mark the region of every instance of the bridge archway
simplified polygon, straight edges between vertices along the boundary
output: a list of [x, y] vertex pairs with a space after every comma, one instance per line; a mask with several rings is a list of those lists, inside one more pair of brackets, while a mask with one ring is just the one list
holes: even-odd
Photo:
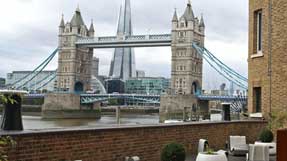
[[198, 105], [194, 104], [192, 106], [192, 111], [193, 113], [197, 112], [197, 106]]
[[76, 82], [74, 86], [74, 89], [75, 93], [80, 93], [84, 91], [84, 86], [82, 82]]
[[200, 94], [201, 92], [201, 87], [199, 81], [195, 80], [197, 81], [193, 81], [191, 91], [192, 89], [191, 93], [194, 94]]

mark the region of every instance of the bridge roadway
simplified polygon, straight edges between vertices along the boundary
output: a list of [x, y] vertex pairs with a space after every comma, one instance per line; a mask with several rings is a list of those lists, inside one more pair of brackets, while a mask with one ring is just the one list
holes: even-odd
[[[148, 103], [152, 103], [159, 104], [160, 102], [160, 95], [151, 95], [133, 94], [80, 94], [81, 98], [81, 104], [89, 104], [95, 102], [100, 102], [105, 101], [111, 99], [125, 99], [143, 101]], [[242, 101], [247, 101], [247, 96], [226, 96], [206, 95], [199, 95], [196, 97], [200, 100], [218, 101], [231, 102], [238, 101], [238, 99]], [[45, 96], [44, 94], [29, 94], [24, 97], [33, 98], [41, 98]]]
[[126, 35], [119, 36], [115, 36], [99, 37], [89, 38], [79, 37], [76, 43], [77, 47], [96, 48], [114, 48], [135, 47], [154, 47], [171, 46], [172, 39], [170, 34], [161, 34], [157, 35], [140, 35], [124, 36]]

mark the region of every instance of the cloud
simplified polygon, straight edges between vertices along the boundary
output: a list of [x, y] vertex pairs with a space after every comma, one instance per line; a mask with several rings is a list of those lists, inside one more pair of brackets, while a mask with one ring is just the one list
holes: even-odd
[[[85, 23], [89, 26], [91, 19], [93, 19], [97, 36], [111, 35], [115, 35], [118, 17], [119, 9], [121, 1], [117, 0], [96, 0], [92, 1], [88, 0], [51, 0], [47, 1], [25, 0], [13, 0], [2, 2], [2, 8], [0, 11], [0, 20], [5, 23], [0, 25], [0, 77], [5, 77], [7, 72], [14, 70], [31, 70], [53, 51], [56, 47], [58, 43], [58, 26], [63, 12], [65, 21], [70, 21], [77, 5], [79, 4]], [[206, 47], [227, 64], [234, 68], [244, 75], [247, 75], [248, 31], [248, 0], [193, 0], [192, 5], [196, 16], [200, 16], [203, 13], [206, 25]], [[135, 34], [158, 33], [170, 33], [171, 27], [171, 18], [176, 7], [179, 16], [183, 14], [187, 0], [131, 0], [132, 10], [132, 20]], [[169, 48], [139, 48], [135, 50], [136, 52], [136, 58], [137, 68], [141, 70], [145, 70], [147, 75], [152, 76], [161, 76], [170, 77], [171, 52]], [[108, 50], [95, 50], [95, 56], [100, 57], [100, 74], [108, 74], [110, 62], [114, 50], [110, 49]], [[57, 69], [57, 59], [55, 59], [48, 69]], [[205, 76], [207, 82], [212, 79], [207, 76]], [[209, 71], [209, 67], [205, 67], [204, 71]]]

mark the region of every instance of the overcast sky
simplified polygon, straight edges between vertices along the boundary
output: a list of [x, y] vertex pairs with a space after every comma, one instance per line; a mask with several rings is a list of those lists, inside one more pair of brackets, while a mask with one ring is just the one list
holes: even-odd
[[[77, 6], [79, 4], [81, 12], [86, 24], [89, 26], [91, 19], [93, 19], [97, 36], [106, 36], [115, 35], [119, 10], [122, 0], [7, 0], [1, 2], [0, 17], [1, 21], [0, 30], [0, 77], [6, 77], [6, 73], [15, 70], [32, 70], [52, 52], [57, 46], [58, 36], [58, 28], [61, 16], [63, 13], [65, 21], [70, 21]], [[219, 58], [224, 62], [247, 77], [248, 34], [248, 0], [192, 0], [193, 9], [196, 16], [204, 15], [206, 27], [206, 47]], [[177, 8], [178, 14], [181, 16], [186, 6], [187, 0], [131, 0], [132, 14], [132, 19], [134, 34], [155, 34], [170, 33], [171, 27], [171, 19], [175, 8]], [[170, 77], [171, 51], [170, 47], [164, 47], [160, 48], [139, 48], [135, 49], [136, 55], [136, 65], [137, 69], [144, 70], [147, 76], [159, 76]], [[206, 63], [204, 66], [204, 88], [218, 88], [219, 84], [226, 81], [215, 73]], [[107, 76], [113, 51], [112, 49], [99, 50], [95, 50], [95, 56], [100, 57], [100, 74]], [[57, 69], [57, 59], [56, 57], [47, 69]]]

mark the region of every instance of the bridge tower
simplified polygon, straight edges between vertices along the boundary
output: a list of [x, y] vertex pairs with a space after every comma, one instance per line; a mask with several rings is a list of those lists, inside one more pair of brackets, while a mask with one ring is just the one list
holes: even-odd
[[171, 94], [167, 95], [161, 96], [160, 103], [160, 122], [164, 122], [164, 120], [173, 119], [183, 119], [183, 120], [187, 119], [187, 116], [191, 117], [194, 112], [204, 113], [208, 112], [208, 102], [204, 101], [200, 101], [196, 98], [196, 94], [200, 94], [202, 85], [202, 74], [203, 60], [200, 54], [192, 47], [192, 43], [196, 43], [200, 46], [204, 47], [205, 30], [205, 26], [204, 21], [202, 15], [200, 20], [196, 17], [195, 17], [192, 9], [191, 0], [187, 4], [184, 14], [180, 17], [179, 19], [175, 10], [172, 20], [172, 30], [171, 35], [172, 41], [171, 45], [172, 53], [171, 82]]
[[80, 11], [78, 6], [70, 22], [65, 23], [63, 17], [62, 18], [59, 28], [59, 58], [58, 56], [57, 85], [58, 91], [71, 92], [80, 92], [85, 91], [90, 89], [91, 73], [91, 67], [93, 55], [93, 49], [85, 48], [78, 48], [75, 43], [79, 37], [94, 37], [94, 32], [93, 21], [91, 24], [90, 28], [88, 29], [84, 22]]
[[191, 1], [189, 1], [185, 10], [184, 14], [178, 19], [176, 10], [174, 14], [172, 21], [172, 46], [171, 44], [172, 52], [171, 84], [172, 94], [180, 94], [184, 95], [197, 94], [201, 92], [202, 82], [202, 69], [203, 59], [196, 51], [192, 46], [192, 42], [199, 44], [200, 46], [204, 46], [205, 28], [203, 17], [201, 15], [201, 20], [194, 16], [192, 8]]

